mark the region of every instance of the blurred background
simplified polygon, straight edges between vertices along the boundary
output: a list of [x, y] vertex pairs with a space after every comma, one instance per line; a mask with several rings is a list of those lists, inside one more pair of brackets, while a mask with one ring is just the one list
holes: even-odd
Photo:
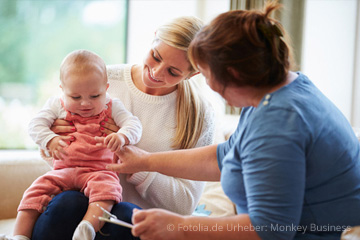
[[[208, 22], [220, 13], [233, 9], [244, 9], [259, 8], [264, 4], [264, 0], [99, 0], [95, 1], [75, 0], [0, 0], [0, 149], [36, 149], [37, 147], [27, 134], [27, 126], [30, 120], [42, 106], [49, 96], [60, 93], [59, 82], [59, 67], [62, 60], [68, 53], [76, 49], [87, 49], [95, 52], [102, 56], [107, 64], [128, 63], [142, 63], [144, 57], [151, 45], [156, 27], [178, 16], [194, 15]], [[360, 126], [360, 0], [280, 0], [284, 5], [283, 11], [276, 16], [284, 25], [293, 41], [297, 65], [294, 70], [301, 70], [335, 103], [355, 128]]]

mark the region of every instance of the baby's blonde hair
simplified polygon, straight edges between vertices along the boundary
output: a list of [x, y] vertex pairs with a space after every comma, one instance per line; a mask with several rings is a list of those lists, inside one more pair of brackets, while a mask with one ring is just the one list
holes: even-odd
[[[200, 94], [192, 81], [184, 80], [178, 84], [177, 104], [176, 102], [177, 114], [177, 124], [175, 136], [173, 140], [172, 148], [179, 149], [194, 148], [199, 139], [203, 128], [203, 121], [205, 113], [205, 103], [199, 94]], [[195, 17], [180, 17], [158, 28], [156, 34], [154, 41], [160, 40], [166, 44], [175, 48], [187, 52], [190, 43], [197, 33], [203, 26], [203, 22], [199, 19]], [[191, 65], [190, 61], [187, 59], [190, 65], [190, 72], [189, 77], [196, 72], [196, 66]]]
[[72, 72], [85, 72], [91, 70], [101, 73], [106, 81], [107, 83], [107, 78], [106, 65], [104, 61], [100, 56], [93, 52], [86, 50], [75, 50], [67, 55], [63, 60], [60, 67], [60, 80], [62, 85], [64, 84], [65, 76], [67, 73]]

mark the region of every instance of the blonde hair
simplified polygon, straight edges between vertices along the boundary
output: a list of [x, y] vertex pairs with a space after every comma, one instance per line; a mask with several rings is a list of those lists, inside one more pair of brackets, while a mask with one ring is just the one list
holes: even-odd
[[[205, 103], [192, 80], [183, 80], [178, 85], [177, 104], [176, 102], [177, 113], [176, 117], [177, 121], [176, 133], [173, 139], [172, 147], [176, 149], [194, 148], [199, 139], [203, 128], [203, 120], [205, 113]], [[170, 46], [187, 52], [190, 43], [197, 33], [203, 26], [203, 22], [199, 19], [195, 17], [181, 17], [175, 19], [169, 23], [162, 26], [157, 29], [154, 41], [159, 40]], [[187, 58], [190, 64], [190, 75], [196, 73], [196, 66], [193, 66]]]
[[64, 78], [66, 74], [70, 71], [75, 72], [86, 72], [90, 70], [95, 70], [103, 75], [105, 81], [107, 82], [107, 78], [106, 65], [103, 59], [95, 53], [87, 50], [80, 49], [69, 53], [63, 60], [60, 67], [60, 80], [63, 85]]

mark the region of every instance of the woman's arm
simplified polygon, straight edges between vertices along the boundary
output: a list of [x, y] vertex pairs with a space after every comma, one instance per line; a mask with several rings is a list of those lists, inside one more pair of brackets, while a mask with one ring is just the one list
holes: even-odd
[[[122, 173], [135, 173], [144, 171], [151, 172], [158, 172], [170, 176], [202, 181], [219, 181], [220, 177], [220, 171], [218, 166], [216, 153], [217, 145], [213, 145], [215, 128], [214, 115], [212, 108], [209, 108], [204, 117], [204, 124], [201, 135], [196, 145], [196, 149], [184, 150], [180, 150], [158, 153], [149, 153], [138, 148], [134, 147], [129, 147], [117, 152], [120, 159], [120, 164], [109, 166], [109, 168]], [[138, 166], [134, 159], [130, 162], [126, 160], [134, 158], [139, 162]]]
[[201, 147], [193, 149], [179, 150], [164, 152], [150, 153], [133, 146], [126, 146], [123, 150], [116, 152], [116, 153], [119, 158], [119, 164], [111, 164], [107, 166], [108, 169], [122, 173], [134, 173], [144, 171], [155, 171], [170, 176], [201, 181], [220, 181], [220, 171], [218, 166], [216, 153], [217, 145], [211, 145], [209, 146]]
[[178, 215], [161, 209], [150, 209], [148, 210], [135, 210], [133, 216], [132, 221], [134, 225], [132, 232], [134, 236], [138, 236], [144, 239], [155, 239], [160, 240], [164, 239], [189, 240], [200, 240], [225, 239], [229, 240], [234, 239], [242, 239], [255, 240], [260, 239], [256, 232], [257, 231], [267, 231], [267, 229], [255, 229], [251, 223], [248, 214], [242, 214], [234, 216], [218, 218], [209, 218]]

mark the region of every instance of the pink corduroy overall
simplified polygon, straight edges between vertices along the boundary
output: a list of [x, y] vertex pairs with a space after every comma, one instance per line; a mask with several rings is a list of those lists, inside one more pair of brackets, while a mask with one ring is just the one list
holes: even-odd
[[111, 200], [117, 203], [121, 201], [122, 197], [122, 188], [119, 181], [118, 175], [114, 172], [105, 169], [106, 165], [113, 162], [113, 153], [108, 149], [101, 146], [96, 146], [95, 136], [100, 136], [104, 135], [100, 131], [100, 122], [107, 118], [111, 118], [112, 101], [110, 101], [102, 112], [98, 115], [86, 118], [67, 112], [66, 120], [71, 121], [74, 125], [77, 131], [68, 135], [72, 136], [76, 139], [65, 149], [68, 155], [64, 160], [54, 160], [54, 169], [48, 172], [34, 181], [32, 185], [27, 189], [19, 206], [18, 211], [27, 209], [31, 209], [43, 212], [46, 208], [50, 200], [56, 195], [67, 190], [78, 190], [84, 193], [89, 199], [89, 203], [100, 201]]

